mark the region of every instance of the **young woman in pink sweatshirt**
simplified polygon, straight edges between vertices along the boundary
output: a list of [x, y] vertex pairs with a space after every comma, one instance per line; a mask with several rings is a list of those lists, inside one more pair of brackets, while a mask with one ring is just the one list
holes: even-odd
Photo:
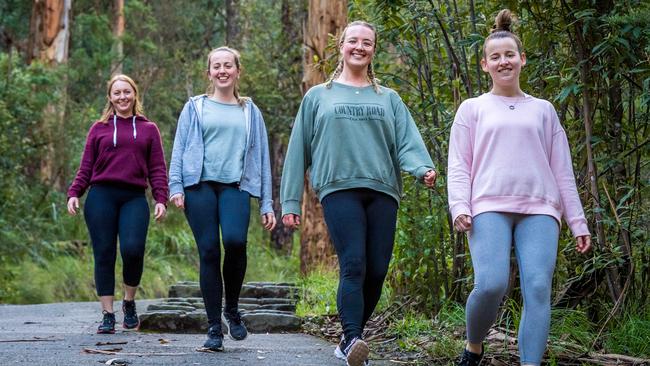
[[539, 365], [545, 350], [549, 330], [551, 285], [556, 258], [562, 215], [575, 237], [577, 252], [586, 253], [591, 245], [590, 235], [576, 187], [567, 138], [552, 104], [524, 93], [519, 86], [520, 71], [527, 61], [519, 38], [509, 30], [514, 18], [509, 10], [503, 10], [497, 15], [495, 28], [485, 41], [481, 63], [483, 71], [489, 73], [492, 81], [492, 91], [463, 102], [458, 109], [451, 131], [448, 161], [448, 183], [449, 205], [455, 230], [467, 232], [475, 277], [474, 286], [466, 305], [467, 345], [458, 365], [479, 365], [483, 352], [482, 342], [496, 317], [498, 309], [508, 285], [511, 246], [514, 246], [519, 268], [524, 306], [518, 334], [521, 365]]

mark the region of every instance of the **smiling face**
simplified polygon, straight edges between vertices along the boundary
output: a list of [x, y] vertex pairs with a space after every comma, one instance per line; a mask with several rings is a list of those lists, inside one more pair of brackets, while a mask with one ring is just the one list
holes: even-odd
[[232, 94], [238, 78], [240, 74], [239, 68], [236, 62], [235, 55], [229, 51], [223, 50], [218, 50], [210, 55], [208, 69], [207, 73], [210, 80], [213, 83], [215, 90], [219, 90], [227, 94]]
[[520, 53], [515, 40], [510, 37], [502, 37], [488, 40], [484, 48], [484, 58], [480, 60], [483, 71], [489, 73], [493, 82], [494, 88], [502, 90], [508, 90], [514, 88], [519, 89], [519, 78], [522, 67], [526, 64], [526, 57], [524, 52]]
[[109, 96], [110, 103], [112, 104], [117, 115], [121, 117], [130, 117], [135, 113], [134, 108], [136, 97], [136, 93], [133, 87], [127, 81], [117, 80], [111, 85]]
[[352, 69], [360, 69], [367, 68], [371, 62], [375, 52], [375, 41], [376, 37], [374, 31], [366, 26], [362, 25], [352, 25], [347, 28], [342, 42], [340, 45], [340, 51], [345, 67], [348, 67]]

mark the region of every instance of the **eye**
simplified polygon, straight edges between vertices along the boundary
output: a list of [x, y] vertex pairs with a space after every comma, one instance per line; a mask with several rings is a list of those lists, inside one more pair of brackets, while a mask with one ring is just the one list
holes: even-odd
[[372, 48], [373, 47], [373, 43], [371, 42], [365, 42], [363, 43], [364, 47], [368, 48]]

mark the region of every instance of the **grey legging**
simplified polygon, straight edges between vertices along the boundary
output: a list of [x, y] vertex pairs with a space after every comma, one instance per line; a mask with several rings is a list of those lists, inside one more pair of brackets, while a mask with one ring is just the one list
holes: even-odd
[[481, 343], [495, 320], [499, 306], [508, 287], [511, 249], [514, 240], [515, 252], [518, 263], [524, 304], [518, 337], [521, 363], [539, 365], [545, 350], [550, 324], [550, 302], [552, 279], [556, 261], [559, 230], [558, 222], [552, 217], [545, 215], [529, 215], [494, 212], [486, 212], [473, 217], [473, 225], [469, 235], [470, 250], [474, 271], [474, 288], [468, 299], [466, 308], [467, 336], [469, 343]]

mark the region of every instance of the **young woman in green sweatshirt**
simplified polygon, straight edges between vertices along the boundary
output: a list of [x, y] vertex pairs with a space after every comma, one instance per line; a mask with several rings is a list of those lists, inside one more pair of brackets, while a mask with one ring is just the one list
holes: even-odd
[[392, 254], [398, 204], [402, 193], [401, 170], [411, 173], [430, 188], [434, 186], [436, 176], [431, 159], [413, 119], [404, 103], [395, 91], [379, 85], [375, 78], [372, 63], [376, 48], [376, 30], [371, 24], [356, 20], [346, 27], [339, 41], [340, 59], [336, 69], [327, 82], [311, 88], [304, 97], [293, 127], [283, 171], [281, 190], [283, 223], [290, 228], [296, 228], [300, 223], [300, 203], [304, 186], [304, 174], [309, 169], [311, 183], [323, 206], [325, 220], [338, 257], [340, 268], [340, 280], [337, 297], [337, 304], [344, 335], [335, 353], [338, 358], [345, 359], [348, 365], [359, 366], [367, 363], [369, 348], [362, 338], [364, 327], [379, 300], [383, 283]]

